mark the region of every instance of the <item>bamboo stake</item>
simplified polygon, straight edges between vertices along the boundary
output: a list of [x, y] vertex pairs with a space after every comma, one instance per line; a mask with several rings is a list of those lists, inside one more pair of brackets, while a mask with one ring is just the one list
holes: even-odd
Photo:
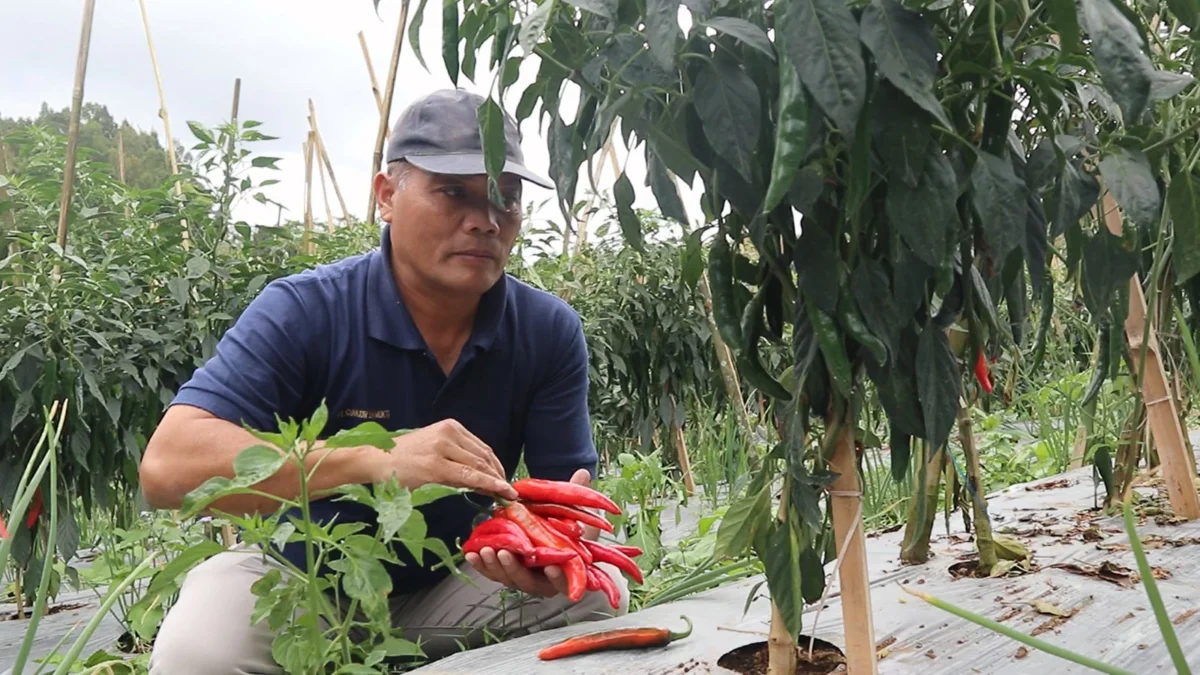
[[731, 350], [723, 339], [714, 318], [713, 313], [711, 290], [705, 269], [700, 276], [699, 287], [703, 300], [706, 319], [708, 323], [726, 391], [740, 427], [748, 437], [751, 431], [749, 416], [744, 401], [737, 370]]
[[[335, 229], [335, 222], [332, 210], [330, 206], [329, 197], [326, 185], [324, 166], [322, 162], [317, 161], [316, 166], [320, 184], [322, 190], [323, 202], [327, 218], [327, 230], [331, 235]], [[316, 144], [316, 137], [314, 133], [312, 136], [314, 145]]]
[[[401, 0], [401, 13], [388, 75], [386, 93], [380, 109], [380, 117], [376, 143], [370, 175], [374, 176], [382, 165], [384, 145], [388, 135], [390, 112], [392, 105], [395, 87], [395, 81], [404, 40], [405, 29], [407, 23], [409, 0]], [[367, 214], [367, 221], [369, 225], [375, 225], [376, 201], [374, 182], [371, 182]]]
[[[795, 636], [791, 634], [777, 605], [772, 598], [771, 607], [771, 617], [768, 636], [768, 668], [767, 675], [795, 675], [798, 654]], [[785, 474], [777, 517], [781, 525], [785, 524], [789, 502], [791, 476]]]
[[690, 459], [683, 432], [682, 425], [673, 420], [670, 425], [672, 438], [677, 454], [685, 484], [685, 488], [688, 496], [694, 495], [696, 487], [694, 478], [690, 464]]
[[830, 470], [839, 474], [831, 489], [832, 515], [836, 547], [846, 553], [839, 560], [839, 588], [841, 597], [848, 675], [875, 675], [878, 671], [871, 606], [870, 590], [862, 515], [862, 488], [857, 471], [858, 465], [852, 425], [843, 413], [827, 417], [826, 429], [835, 434], [833, 455], [830, 464]]
[[[1141, 363], [1140, 352], [1145, 346], [1145, 365], [1142, 381], [1138, 382], [1147, 411], [1150, 427], [1162, 464], [1162, 475], [1167, 486], [1172, 509], [1176, 516], [1189, 520], [1200, 519], [1200, 500], [1187, 456], [1183, 431], [1162, 363], [1157, 336], [1152, 325], [1147, 331], [1146, 322], [1147, 305], [1138, 275], [1134, 274], [1129, 280], [1130, 292], [1129, 309], [1125, 324], [1128, 346], [1135, 356], [1134, 363]], [[1120, 236], [1123, 228], [1121, 212], [1111, 193], [1106, 193], [1103, 200], [1106, 227], [1112, 234]], [[1134, 372], [1134, 379], [1138, 380], [1138, 373]]]
[[370, 55], [365, 39], [364, 33], [361, 30], [358, 35], [367, 69], [374, 98], [376, 102], [378, 111], [382, 114], [384, 109], [381, 95]]
[[303, 147], [305, 162], [305, 184], [304, 189], [305, 209], [304, 216], [305, 220], [304, 227], [304, 249], [310, 256], [313, 252], [313, 246], [311, 238], [311, 233], [313, 228], [312, 209], [312, 179], [313, 157], [313, 135], [310, 130]]
[[[71, 116], [69, 124], [64, 174], [57, 231], [57, 244], [65, 253], [68, 231], [68, 220], [73, 192], [81, 111], [94, 15], [95, 0], [85, 0], [82, 25], [77, 58]], [[53, 270], [54, 277], [58, 279], [60, 268], [57, 262]]]
[[[139, 0], [140, 8], [154, 75], [160, 103], [160, 116], [164, 123], [165, 141], [170, 169], [173, 176], [177, 176], [179, 171], [176, 153], [167, 109], [163, 84], [153, 40], [146, 7], [145, 0]], [[190, 240], [186, 219], [182, 223], [182, 242], [185, 249], [189, 248]], [[182, 196], [182, 185], [177, 181], [174, 186], [177, 196]]]
[[350, 225], [352, 221], [335, 176], [334, 170], [318, 127], [314, 103], [310, 97], [309, 102], [310, 117], [309, 115], [310, 125], [316, 141], [316, 148], [328, 174], [344, 217], [345, 224]]
[[[231, 114], [230, 118], [233, 129], [229, 137], [228, 152], [231, 156], [235, 146], [235, 139], [238, 129], [238, 122], [240, 103], [241, 78], [235, 78], [234, 92], [231, 107]], [[221, 533], [223, 545], [227, 548], [232, 548], [236, 543], [236, 538], [233, 531], [232, 524], [228, 523], [223, 523], [221, 529]], [[226, 223], [230, 218], [230, 213], [225, 213]], [[228, 211], [230, 205], [226, 204], [223, 208]]]

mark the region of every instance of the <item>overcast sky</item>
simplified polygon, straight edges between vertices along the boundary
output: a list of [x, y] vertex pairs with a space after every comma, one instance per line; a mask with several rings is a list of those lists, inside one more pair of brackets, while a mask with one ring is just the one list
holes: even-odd
[[[349, 210], [358, 217], [365, 217], [371, 174], [369, 170], [379, 122], [357, 33], [363, 31], [379, 81], [385, 81], [399, 17], [400, 0], [381, 0], [378, 18], [369, 0], [145, 0], [174, 135], [187, 147], [195, 142], [185, 122], [192, 119], [212, 125], [228, 120], [235, 77], [242, 80], [239, 117], [263, 122], [262, 132], [280, 139], [258, 145], [260, 153], [281, 157], [279, 174], [280, 184], [268, 188], [269, 195], [302, 218], [304, 165], [301, 149], [307, 132], [307, 101], [311, 97], [316, 107], [318, 123]], [[0, 64], [0, 115], [34, 116], [44, 101], [56, 109], [70, 106], [83, 9], [83, 0], [9, 0], [0, 3]], [[96, 6], [84, 100], [106, 104], [114, 117], [140, 128], [162, 130], [158, 98], [138, 0], [99, 0]], [[440, 58], [441, 2], [429, 2], [421, 34], [429, 72], [419, 64], [409, 44], [404, 44], [391, 114], [392, 120], [414, 98], [451, 84]], [[545, 139], [538, 135], [536, 114], [523, 124], [525, 156], [530, 167], [545, 176], [548, 162]], [[645, 182], [641, 148], [628, 161], [628, 171], [638, 193], [638, 206], [654, 207], [653, 198]], [[253, 222], [274, 222], [277, 210], [246, 200], [238, 215]], [[513, 112], [523, 87], [537, 70], [536, 56], [526, 61], [521, 81], [509, 93], [505, 109]], [[480, 68], [476, 84], [461, 77], [459, 86], [483, 94], [491, 80]], [[536, 203], [553, 197], [552, 192], [528, 184], [525, 199]], [[314, 219], [324, 219], [324, 208], [314, 170]], [[683, 199], [694, 218], [700, 213], [696, 199], [687, 191]], [[538, 216], [562, 220], [552, 202]], [[611, 186], [614, 177], [606, 171], [600, 186]], [[628, 153], [618, 144], [618, 157], [623, 163]], [[568, 122], [575, 106], [563, 105]]]

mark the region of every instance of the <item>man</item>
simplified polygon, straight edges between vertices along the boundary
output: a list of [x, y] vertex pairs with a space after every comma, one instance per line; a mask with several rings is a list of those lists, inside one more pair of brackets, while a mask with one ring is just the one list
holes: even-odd
[[[303, 420], [324, 400], [330, 413], [325, 436], [371, 419], [390, 429], [416, 429], [400, 437], [390, 452], [367, 448], [331, 451], [310, 486], [314, 491], [395, 478], [411, 489], [430, 482], [470, 488], [470, 496], [443, 498], [423, 508], [430, 534], [451, 544], [468, 535], [472, 518], [492, 495], [516, 498], [509, 482], [522, 455], [531, 476], [589, 484], [597, 462], [587, 410], [588, 358], [580, 318], [566, 303], [504, 274], [520, 226], [522, 181], [552, 186], [524, 167], [517, 124], [506, 116], [507, 162], [500, 184], [504, 208], [490, 203], [476, 113], [481, 97], [450, 89], [419, 99], [400, 115], [388, 144], [388, 169], [373, 178], [384, 227], [380, 250], [271, 282], [220, 341], [216, 353], [179, 392], [147, 446], [141, 466], [142, 488], [151, 506], [176, 509], [188, 492], [212, 476], [232, 476], [232, 459], [257, 440], [241, 426], [273, 431], [276, 418]], [[578, 603], [569, 603], [561, 569], [526, 570], [512, 554], [486, 549], [467, 556], [463, 570], [473, 585], [432, 567], [433, 555], [423, 568], [400, 546], [401, 567], [388, 567], [395, 587], [390, 599], [393, 621], [433, 659], [482, 642], [485, 634], [515, 635], [624, 613], [628, 602], [628, 585], [616, 568], [605, 566], [621, 591], [620, 609], [613, 611], [601, 592], [590, 592]], [[276, 563], [257, 550], [221, 553], [191, 570], [161, 628], [151, 659], [152, 674], [280, 673], [271, 656], [271, 633], [265, 623], [250, 626], [254, 600], [249, 587]], [[374, 512], [350, 502], [326, 500], [313, 504], [313, 518], [374, 523]], [[256, 487], [276, 495], [297, 495], [299, 474], [291, 464]], [[251, 495], [237, 495], [212, 505], [225, 512], [275, 511], [276, 503]], [[496, 600], [508, 588], [533, 598], [516, 613]], [[303, 569], [303, 547], [289, 544], [282, 554]]]

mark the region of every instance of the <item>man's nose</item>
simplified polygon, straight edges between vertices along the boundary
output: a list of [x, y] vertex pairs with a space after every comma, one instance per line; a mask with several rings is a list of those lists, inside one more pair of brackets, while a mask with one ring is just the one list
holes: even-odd
[[468, 216], [466, 225], [468, 230], [488, 234], [495, 234], [499, 232], [502, 220], [502, 216], [495, 207], [489, 203], [472, 210]]

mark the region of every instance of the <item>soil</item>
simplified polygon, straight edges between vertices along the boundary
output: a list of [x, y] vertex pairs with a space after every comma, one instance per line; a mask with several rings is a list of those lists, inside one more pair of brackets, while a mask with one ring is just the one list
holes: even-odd
[[[71, 611], [85, 608], [92, 603], [81, 602], [79, 603], [64, 603], [48, 606], [42, 615], [51, 615], [66, 611]], [[0, 620], [5, 620], [12, 621], [29, 619], [32, 615], [32, 607], [25, 607], [20, 617], [15, 611], [10, 614], [0, 616]]]
[[[808, 659], [808, 646], [810, 637], [800, 635], [797, 662], [796, 675], [823, 675], [844, 670], [846, 660], [843, 652], [833, 644], [819, 639], [815, 639], [812, 659]], [[766, 641], [760, 641], [741, 646], [722, 655], [718, 661], [718, 665], [743, 675], [766, 675], [768, 667], [768, 645]]]

